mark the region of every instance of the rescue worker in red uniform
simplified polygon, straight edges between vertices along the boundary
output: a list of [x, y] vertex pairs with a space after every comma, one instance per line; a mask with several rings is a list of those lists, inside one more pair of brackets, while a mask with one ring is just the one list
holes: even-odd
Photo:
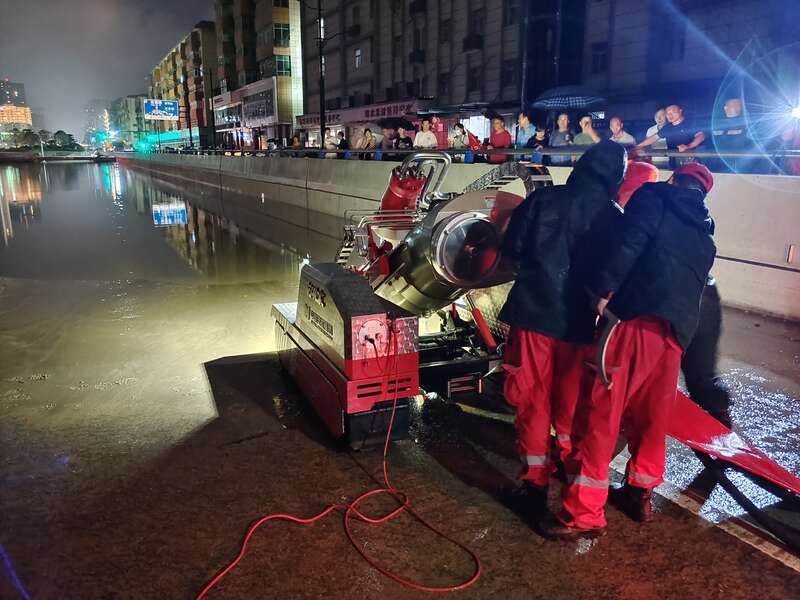
[[570, 268], [573, 249], [589, 229], [595, 216], [612, 204], [624, 175], [627, 155], [624, 147], [613, 142], [604, 141], [588, 149], [577, 162], [565, 185], [536, 189], [514, 212], [504, 239], [504, 254], [519, 261], [518, 277], [498, 318], [511, 326], [504, 358], [506, 371], [505, 398], [515, 409], [519, 453], [523, 463], [520, 485], [508, 500], [533, 512], [544, 509], [552, 466], [550, 459], [550, 426], [554, 424], [560, 456], [564, 457], [571, 451], [570, 436], [584, 361], [589, 356], [596, 318], [586, 299], [583, 282]]
[[652, 519], [651, 491], [662, 482], [665, 460], [666, 429], [675, 398], [682, 353], [691, 341], [698, 323], [700, 299], [717, 250], [712, 239], [713, 225], [704, 198], [714, 181], [709, 171], [697, 162], [678, 167], [668, 183], [646, 183], [633, 195], [610, 238], [609, 251], [596, 262], [596, 268], [588, 274], [587, 287], [596, 300], [597, 313], [602, 316], [607, 308], [622, 320], [609, 343], [606, 361], [613, 385], [608, 390], [597, 376], [584, 390], [574, 419], [575, 448], [567, 464], [568, 485], [564, 487], [563, 509], [556, 519], [543, 523], [542, 533], [554, 539], [604, 535], [606, 526], [604, 508], [608, 495], [608, 469], [620, 430], [623, 426], [631, 453], [625, 485], [618, 497], [643, 521]]
[[[729, 392], [720, 379], [717, 368], [718, 349], [722, 328], [722, 314], [720, 297], [715, 279], [710, 274], [701, 298], [699, 323], [694, 336], [684, 353], [681, 364], [681, 368], [690, 398], [727, 427], [731, 428], [730, 407], [731, 401]], [[650, 163], [629, 161], [625, 178], [618, 192], [617, 202], [623, 209], [633, 193], [645, 183], [658, 181], [658, 169]], [[708, 193], [713, 185], [713, 177], [710, 173], [704, 177], [709, 182]]]

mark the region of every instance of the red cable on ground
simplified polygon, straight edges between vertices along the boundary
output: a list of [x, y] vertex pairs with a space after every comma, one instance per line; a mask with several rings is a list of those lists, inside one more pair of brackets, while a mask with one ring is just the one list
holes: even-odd
[[[393, 324], [389, 332], [391, 340], [387, 340], [387, 356], [385, 376], [385, 388], [388, 394], [392, 369], [388, 369], [390, 356], [394, 356], [395, 388], [395, 395], [383, 450], [382, 464], [384, 487], [367, 491], [348, 504], [331, 504], [319, 513], [311, 517], [305, 518], [287, 514], [272, 514], [264, 516], [251, 525], [244, 537], [240, 551], [236, 558], [218, 573], [203, 589], [197, 596], [195, 600], [202, 600], [212, 588], [218, 584], [244, 558], [250, 538], [261, 525], [271, 520], [281, 519], [303, 524], [311, 524], [323, 518], [335, 510], [344, 509], [344, 528], [349, 541], [367, 563], [382, 574], [398, 583], [415, 590], [434, 593], [443, 593], [463, 590], [475, 583], [482, 573], [482, 566], [476, 553], [465, 545], [437, 529], [411, 508], [409, 499], [389, 482], [387, 455], [397, 407], [396, 383], [399, 372], [399, 360]], [[390, 571], [368, 556], [356, 542], [350, 526], [353, 515], [364, 522], [372, 524], [382, 524], [393, 518], [405, 510], [429, 530], [467, 552], [472, 558], [475, 564], [475, 570], [471, 578], [459, 585], [438, 587], [417, 584]], [[366, 499], [382, 494], [388, 494], [401, 505], [383, 516], [375, 518], [367, 516], [356, 508]], [[380, 364], [376, 345], [376, 362]], [[393, 343], [393, 352], [389, 352], [390, 343]]]

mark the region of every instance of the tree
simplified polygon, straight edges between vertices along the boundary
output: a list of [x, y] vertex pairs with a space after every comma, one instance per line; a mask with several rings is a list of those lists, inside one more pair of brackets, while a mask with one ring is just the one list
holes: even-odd
[[53, 138], [57, 146], [61, 147], [71, 145], [69, 144], [74, 143], [74, 137], [62, 130], [58, 130], [53, 134]]
[[19, 146], [28, 147], [33, 147], [39, 145], [39, 137], [33, 130], [29, 129], [24, 129], [21, 133], [19, 137]]
[[18, 128], [14, 128], [11, 130], [10, 141], [12, 147], [19, 147], [21, 144], [21, 133]]
[[53, 140], [53, 134], [45, 129], [41, 129], [38, 131], [38, 135], [41, 141], [46, 144]]

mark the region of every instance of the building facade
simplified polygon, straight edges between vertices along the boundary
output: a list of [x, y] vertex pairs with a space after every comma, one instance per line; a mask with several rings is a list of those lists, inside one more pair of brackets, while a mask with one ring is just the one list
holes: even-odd
[[690, 117], [706, 121], [719, 103], [722, 83], [738, 58], [747, 53], [764, 56], [777, 49], [795, 44], [794, 54], [800, 57], [800, 3], [781, 0], [675, 0], [669, 3], [658, 0], [593, 0], [587, 4], [587, 27], [584, 56], [584, 82], [607, 97], [609, 109], [628, 121], [640, 119], [652, 123], [652, 115], [657, 109], [669, 104], [681, 104]]
[[134, 147], [147, 133], [147, 128], [143, 116], [143, 106], [144, 100], [147, 96], [143, 94], [136, 94], [118, 98], [111, 103], [110, 114], [111, 138], [112, 144], [128, 147]]
[[110, 129], [110, 110], [111, 101], [104, 99], [91, 99], [86, 105], [84, 110], [85, 116], [84, 134], [83, 143], [88, 146], [94, 148], [103, 146], [107, 140]]
[[[524, 103], [527, 107], [539, 92], [558, 84], [580, 83], [586, 0], [543, 0], [536, 2], [521, 0], [325, 0], [321, 17], [313, 4], [303, 3], [303, 49], [307, 116], [320, 113], [320, 71], [324, 68], [326, 110], [335, 111], [366, 105], [430, 99], [432, 110], [443, 113], [462, 111], [466, 114], [481, 114], [490, 109], [510, 118]], [[322, 64], [319, 49], [319, 37], [324, 39]]]
[[287, 139], [293, 131], [295, 117], [302, 113], [303, 97], [303, 79], [300, 2], [286, 0], [216, 0], [217, 57], [220, 82], [220, 94], [214, 98], [214, 105], [218, 139], [222, 146], [237, 148], [266, 148], [270, 139]]
[[0, 104], [20, 106], [27, 106], [27, 103], [24, 84], [13, 82], [6, 78], [4, 79], [0, 79]]
[[192, 145], [196, 147], [210, 147], [214, 145], [214, 124], [210, 101], [219, 88], [216, 66], [217, 41], [215, 24], [210, 21], [201, 21], [195, 25], [191, 32], [172, 49], [166, 55], [151, 72], [149, 78], [149, 93], [151, 98], [178, 101], [180, 118], [176, 121], [148, 121], [151, 133], [147, 138], [148, 142], [171, 146]]
[[12, 82], [7, 79], [0, 79], [0, 131], [9, 131], [13, 129], [23, 129], [32, 127], [32, 113], [30, 108], [27, 103], [24, 84]]

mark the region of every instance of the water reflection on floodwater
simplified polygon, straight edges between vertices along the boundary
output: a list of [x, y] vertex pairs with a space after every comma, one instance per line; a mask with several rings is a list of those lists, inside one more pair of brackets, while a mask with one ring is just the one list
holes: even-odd
[[282, 205], [278, 219], [259, 211], [258, 218], [249, 219], [239, 211], [242, 222], [235, 222], [225, 213], [236, 212], [234, 201], [226, 212], [216, 189], [189, 193], [185, 188], [114, 164], [82, 164], [0, 165], [0, 217], [3, 235], [0, 247], [0, 276], [42, 279], [107, 280], [148, 280], [207, 283], [242, 283], [296, 280], [303, 259], [331, 260], [338, 240], [306, 229], [309, 216], [301, 209]]

